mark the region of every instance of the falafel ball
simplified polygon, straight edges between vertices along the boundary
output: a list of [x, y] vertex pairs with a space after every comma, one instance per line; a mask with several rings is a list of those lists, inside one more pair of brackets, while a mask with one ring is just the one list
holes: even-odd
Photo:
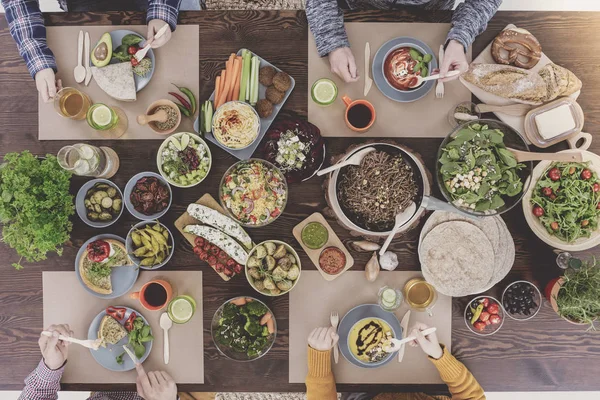
[[274, 77], [276, 73], [275, 69], [271, 66], [266, 66], [259, 69], [259, 81], [262, 85], [267, 86], [267, 87], [272, 85], [273, 83], [273, 77]]
[[273, 84], [279, 91], [286, 92], [291, 86], [291, 79], [289, 75], [284, 72], [279, 72], [274, 75], [274, 76], [272, 80]]
[[259, 99], [257, 103], [255, 107], [256, 107], [257, 112], [261, 118], [268, 118], [273, 112], [273, 104], [269, 101], [266, 99]]
[[274, 86], [269, 86], [266, 90], [266, 91], [265, 95], [267, 100], [271, 102], [273, 104], [280, 104], [283, 100], [285, 96], [285, 92], [283, 92], [279, 90]]

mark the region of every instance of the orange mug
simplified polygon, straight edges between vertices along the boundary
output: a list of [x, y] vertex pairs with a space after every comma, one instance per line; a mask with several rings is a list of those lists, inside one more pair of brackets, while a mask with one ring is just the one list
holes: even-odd
[[173, 296], [173, 289], [169, 282], [160, 279], [156, 279], [148, 282], [142, 286], [139, 292], [134, 292], [130, 294], [130, 298], [139, 300], [143, 307], [151, 311], [157, 311], [162, 309], [169, 303]]
[[347, 126], [354, 131], [361, 133], [365, 132], [372, 127], [376, 118], [376, 112], [374, 106], [369, 101], [362, 99], [354, 101], [347, 96], [343, 96], [342, 100], [346, 106], [345, 117], [345, 121]]

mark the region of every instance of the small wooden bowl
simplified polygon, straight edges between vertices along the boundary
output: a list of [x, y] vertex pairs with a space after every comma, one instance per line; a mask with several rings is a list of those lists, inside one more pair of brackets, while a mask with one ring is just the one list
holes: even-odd
[[176, 125], [172, 128], [168, 130], [159, 130], [153, 122], [150, 122], [146, 125], [156, 133], [162, 135], [167, 135], [173, 133], [179, 126], [181, 122], [181, 112], [175, 103], [169, 100], [165, 99], [161, 99], [154, 102], [150, 104], [146, 111], [145, 115], [152, 115], [157, 107], [162, 106], [169, 106], [176, 110], [177, 116], [177, 121]]

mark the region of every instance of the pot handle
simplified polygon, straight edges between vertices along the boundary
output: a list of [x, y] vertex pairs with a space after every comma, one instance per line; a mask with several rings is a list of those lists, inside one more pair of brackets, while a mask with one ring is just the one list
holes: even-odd
[[449, 203], [445, 202], [433, 197], [427, 196], [423, 196], [421, 207], [422, 207], [428, 210], [436, 210], [443, 211], [460, 214], [460, 215], [474, 220], [480, 219], [476, 216], [461, 210]]
[[349, 105], [354, 101], [346, 95], [345, 94], [342, 98], [342, 100], [346, 106], [347, 107], [351, 106]]
[[[567, 140], [568, 144], [571, 149], [586, 150], [591, 146], [592, 139], [592, 135], [588, 133], [582, 132], [581, 132], [576, 135], [568, 139]], [[578, 148], [577, 143], [577, 142], [581, 140], [583, 139], [583, 143]]]

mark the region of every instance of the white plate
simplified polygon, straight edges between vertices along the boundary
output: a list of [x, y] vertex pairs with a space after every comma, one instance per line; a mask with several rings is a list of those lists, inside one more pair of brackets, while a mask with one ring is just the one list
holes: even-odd
[[[547, 244], [561, 250], [570, 251], [584, 251], [600, 244], [600, 229], [598, 229], [588, 238], [580, 238], [571, 243], [566, 243], [555, 236], [548, 233], [546, 229], [536, 217], [532, 214], [531, 197], [539, 179], [544, 172], [553, 162], [551, 161], [542, 161], [537, 164], [528, 180], [533, 180], [530, 186], [528, 182], [524, 185], [529, 187], [522, 200], [523, 211], [527, 222], [534, 234]], [[582, 151], [583, 159], [584, 162], [590, 162], [590, 166], [594, 169], [596, 173], [600, 173], [600, 156], [587, 151]], [[581, 150], [565, 150], [560, 152], [578, 152]]]

